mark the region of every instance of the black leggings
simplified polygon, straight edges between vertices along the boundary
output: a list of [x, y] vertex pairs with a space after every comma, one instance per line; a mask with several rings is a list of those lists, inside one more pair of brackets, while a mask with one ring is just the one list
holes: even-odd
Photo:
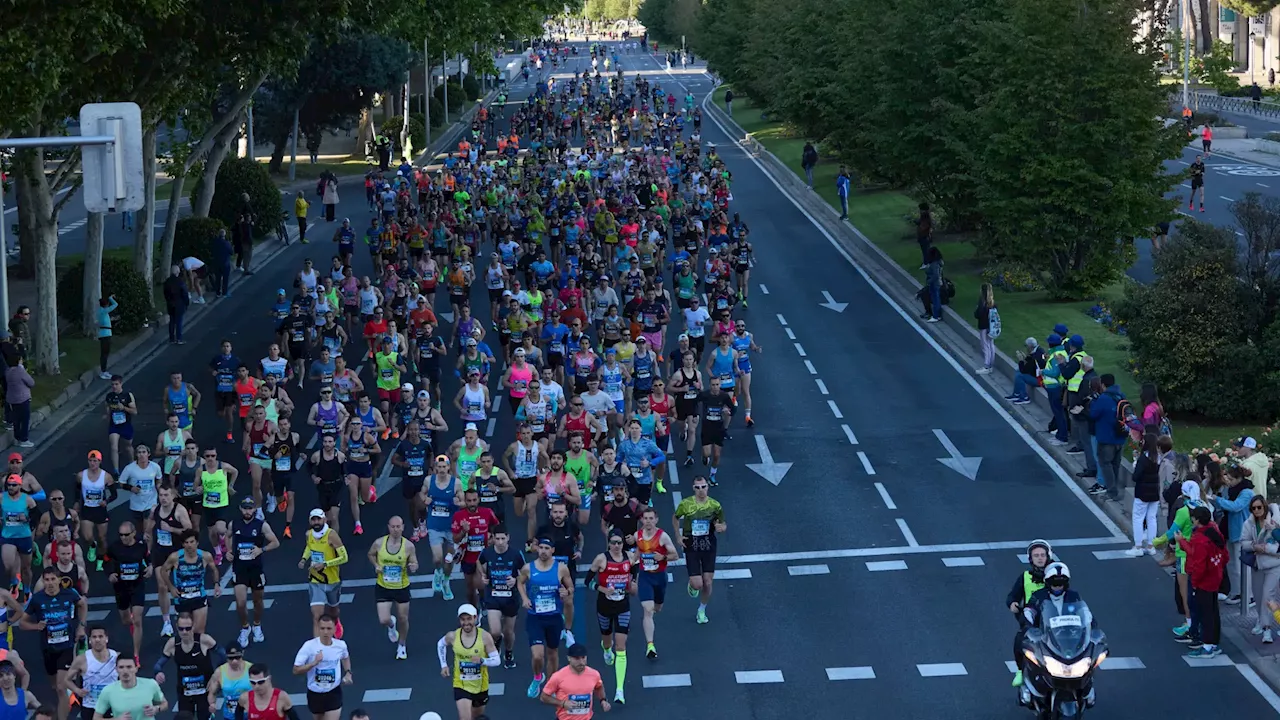
[[104, 373], [106, 372], [111, 348], [111, 337], [99, 337], [100, 353], [99, 361], [100, 363], [100, 371]]
[[1026, 628], [1021, 626], [1013, 638], [1013, 654], [1014, 660], [1018, 669], [1022, 670], [1024, 666], [1024, 657], [1022, 651], [1021, 646], [1026, 634]]

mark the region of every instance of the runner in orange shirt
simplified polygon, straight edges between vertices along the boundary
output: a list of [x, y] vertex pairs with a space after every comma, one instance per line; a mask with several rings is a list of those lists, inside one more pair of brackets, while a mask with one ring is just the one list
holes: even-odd
[[600, 674], [587, 665], [587, 651], [583, 644], [574, 644], [568, 648], [569, 665], [550, 675], [539, 698], [545, 704], [555, 706], [558, 720], [589, 720], [593, 715], [593, 701], [598, 699], [602, 710], [609, 713], [612, 704], [607, 700]]

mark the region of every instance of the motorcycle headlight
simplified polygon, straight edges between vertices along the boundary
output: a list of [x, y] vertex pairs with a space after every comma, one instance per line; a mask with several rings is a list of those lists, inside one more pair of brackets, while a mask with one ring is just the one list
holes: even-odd
[[1091, 658], [1085, 658], [1070, 664], [1063, 663], [1051, 657], [1046, 656], [1044, 659], [1044, 667], [1052, 676], [1060, 678], [1079, 678], [1084, 676], [1092, 666], [1093, 662]]
[[1038, 666], [1040, 663], [1035, 652], [1030, 649], [1024, 649], [1023, 652], [1025, 658], [1030, 662]]
[[1108, 657], [1108, 651], [1104, 650], [1099, 655], [1097, 659], [1094, 663], [1094, 666], [1097, 667], [1101, 666]]

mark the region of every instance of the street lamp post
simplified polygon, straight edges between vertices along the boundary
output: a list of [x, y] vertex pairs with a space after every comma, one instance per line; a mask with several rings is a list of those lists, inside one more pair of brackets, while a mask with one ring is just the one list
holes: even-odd
[[1191, 44], [1189, 0], [1180, 0], [1180, 11], [1183, 41], [1183, 108], [1189, 108], [1189, 71], [1191, 59]]

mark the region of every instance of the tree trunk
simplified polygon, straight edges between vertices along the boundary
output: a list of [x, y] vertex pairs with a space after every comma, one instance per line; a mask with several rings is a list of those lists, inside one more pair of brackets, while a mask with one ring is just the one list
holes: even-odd
[[174, 169], [176, 174], [171, 183], [170, 199], [166, 215], [166, 222], [160, 243], [160, 258], [157, 275], [163, 274], [166, 279], [169, 275], [170, 268], [173, 263], [174, 243], [176, 228], [179, 220], [181, 201], [186, 179], [185, 167], [179, 166]]
[[204, 163], [200, 193], [193, 199], [192, 208], [193, 215], [199, 217], [208, 217], [216, 185], [216, 176], [221, 164], [226, 157], [234, 140], [240, 129], [240, 116], [238, 116], [221, 129], [215, 138]]
[[1212, 49], [1212, 44], [1214, 36], [1213, 31], [1213, 24], [1210, 17], [1210, 5], [1209, 0], [1198, 0], [1199, 18], [1199, 51], [1201, 55], [1208, 54]]
[[142, 147], [144, 180], [144, 205], [136, 219], [135, 230], [134, 262], [136, 271], [144, 277], [150, 287], [154, 282], [154, 230], [156, 178], [156, 128], [153, 124], [144, 131]]
[[283, 161], [285, 152], [289, 145], [289, 135], [286, 135], [282, 138], [276, 138], [272, 140], [273, 150], [269, 162], [268, 168], [270, 173], [279, 174], [283, 172]]
[[97, 312], [102, 294], [102, 265], [104, 245], [104, 219], [101, 213], [91, 212], [87, 214], [86, 239], [84, 257], [82, 311], [82, 331], [85, 337], [92, 338], [97, 337]]
[[47, 177], [44, 171], [44, 156], [42, 148], [18, 150], [15, 159], [15, 185], [20, 186], [18, 191], [20, 224], [27, 228], [32, 245], [37, 300], [34, 306], [31, 327], [30, 369], [42, 375], [60, 375], [60, 355], [58, 339], [57, 282], [56, 260], [58, 241], [58, 225]]

